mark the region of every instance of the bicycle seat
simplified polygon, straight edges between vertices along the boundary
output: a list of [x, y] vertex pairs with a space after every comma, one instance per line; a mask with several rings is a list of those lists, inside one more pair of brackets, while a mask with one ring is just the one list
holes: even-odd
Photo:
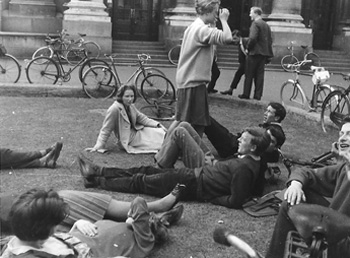
[[308, 48], [308, 45], [301, 45], [301, 48], [306, 49]]
[[350, 79], [350, 73], [346, 74], [342, 74], [343, 78], [345, 81], [349, 81]]
[[85, 37], [87, 34], [78, 33], [79, 36], [81, 37]]
[[342, 239], [350, 235], [350, 217], [331, 209], [327, 207], [322, 206], [313, 204], [299, 204], [294, 206], [289, 209], [288, 214], [295, 226], [298, 232], [304, 240], [309, 241], [312, 237], [312, 233], [321, 229], [323, 229], [326, 235], [325, 237], [328, 243], [337, 243]]
[[45, 39], [45, 42], [48, 44], [52, 45], [60, 41], [60, 39], [58, 38], [51, 38], [49, 37]]

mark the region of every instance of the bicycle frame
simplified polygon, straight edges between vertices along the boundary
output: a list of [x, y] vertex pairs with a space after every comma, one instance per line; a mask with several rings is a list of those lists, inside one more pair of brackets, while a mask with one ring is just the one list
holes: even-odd
[[62, 63], [61, 59], [57, 50], [54, 50], [54, 54], [57, 58], [58, 61], [56, 61], [59, 65], [60, 70], [59, 68], [60, 77], [62, 80], [62, 81], [66, 82], [70, 80], [70, 79], [69, 75], [78, 67], [88, 58], [85, 52], [85, 50], [81, 49], [77, 49], [77, 51], [85, 53], [84, 54], [84, 58], [83, 58], [76, 64], [72, 67], [71, 66], [67, 72], [66, 72]]

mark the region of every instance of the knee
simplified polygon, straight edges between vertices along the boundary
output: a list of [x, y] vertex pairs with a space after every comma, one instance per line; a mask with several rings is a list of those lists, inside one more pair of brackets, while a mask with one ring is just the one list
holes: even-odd
[[180, 123], [178, 127], [181, 127], [187, 129], [191, 127], [191, 126], [188, 122], [184, 121], [180, 122]]

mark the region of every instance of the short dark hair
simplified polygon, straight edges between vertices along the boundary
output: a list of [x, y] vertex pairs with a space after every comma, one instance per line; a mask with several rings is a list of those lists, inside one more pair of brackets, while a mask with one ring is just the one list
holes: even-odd
[[12, 206], [9, 214], [9, 218], [13, 232], [20, 240], [27, 241], [31, 241], [46, 240], [53, 232], [54, 227], [60, 224], [69, 214], [69, 206], [56, 192], [52, 190], [46, 191], [42, 189], [31, 189], [19, 197]]
[[276, 122], [280, 122], [279, 123], [283, 121], [286, 116], [286, 110], [282, 104], [277, 102], [271, 102], [267, 105], [270, 106], [274, 109], [275, 109], [275, 116], [278, 116], [279, 118], [280, 119]]
[[276, 147], [279, 148], [283, 145], [286, 139], [285, 133], [284, 132], [280, 125], [274, 124], [269, 124], [266, 128], [266, 130], [269, 130], [272, 136], [274, 136], [276, 139]]
[[125, 91], [130, 90], [132, 90], [134, 93], [134, 98], [133, 102], [134, 104], [137, 98], [137, 93], [136, 89], [133, 85], [129, 85], [125, 84], [126, 85], [122, 85], [118, 90], [116, 96], [116, 101], [120, 103], [123, 103], [123, 100], [122, 99], [125, 93]]
[[204, 14], [211, 13], [214, 9], [216, 5], [220, 5], [221, 1], [219, 0], [196, 0], [195, 3], [195, 7], [197, 14], [202, 15]]
[[246, 128], [243, 132], [247, 132], [253, 136], [252, 140], [251, 141], [252, 144], [256, 145], [256, 149], [254, 152], [255, 155], [259, 155], [260, 156], [268, 147], [270, 145], [271, 139], [270, 135], [268, 134], [266, 130], [260, 127], [248, 127], [250, 128]]
[[252, 9], [250, 10], [253, 10], [253, 12], [259, 15], [262, 15], [262, 9], [260, 7], [254, 6], [250, 8]]

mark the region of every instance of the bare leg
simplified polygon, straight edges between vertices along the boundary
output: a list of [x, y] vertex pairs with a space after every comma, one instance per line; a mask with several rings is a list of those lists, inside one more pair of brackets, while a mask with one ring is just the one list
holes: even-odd
[[[131, 203], [126, 201], [121, 201], [114, 199], [112, 199], [106, 212], [106, 213], [105, 217], [116, 221], [123, 221], [127, 219], [127, 215], [130, 208]], [[174, 203], [176, 199], [176, 197], [171, 193], [166, 196], [160, 199], [153, 201], [147, 203], [148, 208], [149, 212], [161, 213], [162, 212], [168, 211], [170, 208]]]

